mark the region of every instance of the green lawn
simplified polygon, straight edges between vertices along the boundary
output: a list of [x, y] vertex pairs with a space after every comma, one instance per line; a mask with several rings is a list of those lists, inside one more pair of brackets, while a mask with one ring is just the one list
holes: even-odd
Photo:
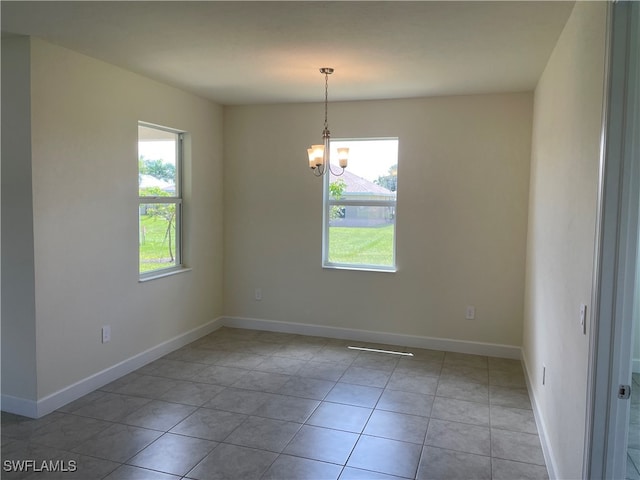
[[[171, 259], [169, 248], [169, 241], [166, 237], [167, 225], [167, 221], [163, 218], [159, 216], [142, 215], [140, 223], [141, 227], [140, 246], [139, 250], [140, 260], [140, 265], [139, 272], [142, 273], [158, 269], [175, 266]], [[175, 225], [173, 225], [171, 235], [171, 249], [175, 257]]]
[[388, 266], [393, 266], [393, 237], [394, 229], [392, 224], [381, 227], [329, 227], [329, 261], [337, 263], [381, 265]]

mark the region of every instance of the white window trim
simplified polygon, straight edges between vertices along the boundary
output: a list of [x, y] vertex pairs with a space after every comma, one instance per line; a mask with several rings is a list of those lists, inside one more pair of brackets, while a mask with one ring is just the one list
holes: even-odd
[[191, 271], [191, 268], [186, 267], [184, 263], [183, 250], [183, 209], [182, 178], [184, 155], [184, 137], [186, 132], [179, 130], [146, 122], [139, 121], [138, 126], [169, 132], [177, 135], [176, 151], [175, 182], [175, 196], [171, 197], [142, 197], [138, 195], [138, 213], [142, 204], [152, 204], [163, 203], [176, 205], [176, 228], [175, 233], [176, 237], [175, 256], [175, 264], [165, 268], [162, 268], [140, 273], [140, 250], [138, 245], [138, 266], [139, 282], [143, 282], [174, 275], [180, 273]]
[[[323, 223], [322, 246], [322, 268], [327, 269], [358, 271], [389, 273], [396, 273], [398, 270], [396, 259], [397, 231], [397, 194], [395, 200], [391, 201], [379, 200], [338, 200], [330, 198], [329, 191], [330, 174], [327, 172], [323, 179]], [[339, 205], [350, 206], [369, 206], [394, 207], [396, 213], [394, 217], [394, 234], [392, 250], [392, 261], [393, 265], [388, 266], [372, 264], [355, 264], [332, 262], [329, 261], [329, 235], [330, 207]], [[352, 141], [399, 140], [398, 137], [376, 137], [374, 138], [338, 138], [330, 140], [335, 142]]]

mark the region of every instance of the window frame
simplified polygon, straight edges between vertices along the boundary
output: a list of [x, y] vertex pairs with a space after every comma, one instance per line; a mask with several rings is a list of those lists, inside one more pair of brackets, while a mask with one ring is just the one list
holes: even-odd
[[[138, 269], [139, 281], [142, 282], [171, 275], [190, 270], [184, 265], [183, 248], [183, 232], [184, 204], [182, 182], [183, 172], [185, 131], [138, 120], [137, 126], [171, 133], [176, 135], [175, 149], [175, 192], [173, 196], [141, 196], [138, 188]], [[175, 259], [173, 264], [165, 268], [159, 268], [144, 272], [140, 272], [140, 237], [141, 233], [140, 222], [140, 207], [147, 204], [175, 204]], [[138, 135], [137, 147], [141, 139]], [[139, 147], [137, 158], [140, 159]], [[138, 167], [138, 176], [140, 172]]]
[[[397, 244], [397, 188], [394, 200], [338, 200], [331, 198], [329, 187], [331, 177], [330, 172], [327, 172], [323, 179], [323, 220], [322, 243], [322, 267], [328, 269], [334, 269], [379, 272], [394, 273], [398, 271], [397, 264], [396, 246]], [[394, 207], [393, 230], [392, 255], [392, 265], [362, 264], [357, 264], [337, 262], [331, 262], [329, 259], [329, 251], [330, 245], [329, 234], [330, 210], [334, 206]], [[368, 137], [366, 138], [341, 138], [331, 139], [330, 142], [344, 142], [375, 141], [394, 140], [398, 142], [398, 158], [399, 156], [399, 137]]]

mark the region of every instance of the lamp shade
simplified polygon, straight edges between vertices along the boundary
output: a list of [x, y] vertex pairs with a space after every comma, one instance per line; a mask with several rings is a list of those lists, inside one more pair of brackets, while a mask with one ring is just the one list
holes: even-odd
[[340, 167], [345, 168], [347, 167], [348, 162], [349, 148], [347, 147], [340, 147], [342, 148], [338, 148], [338, 159]]
[[318, 145], [312, 145], [311, 149], [310, 160], [310, 164], [311, 162], [311, 158], [313, 158], [314, 165], [319, 167], [319, 166], [323, 165], [324, 159], [324, 146], [320, 144]]

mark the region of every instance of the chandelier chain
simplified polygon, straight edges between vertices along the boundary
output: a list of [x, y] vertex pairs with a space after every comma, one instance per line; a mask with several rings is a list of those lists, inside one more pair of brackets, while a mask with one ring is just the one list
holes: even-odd
[[325, 72], [325, 109], [324, 128], [327, 129], [328, 127], [328, 73]]

